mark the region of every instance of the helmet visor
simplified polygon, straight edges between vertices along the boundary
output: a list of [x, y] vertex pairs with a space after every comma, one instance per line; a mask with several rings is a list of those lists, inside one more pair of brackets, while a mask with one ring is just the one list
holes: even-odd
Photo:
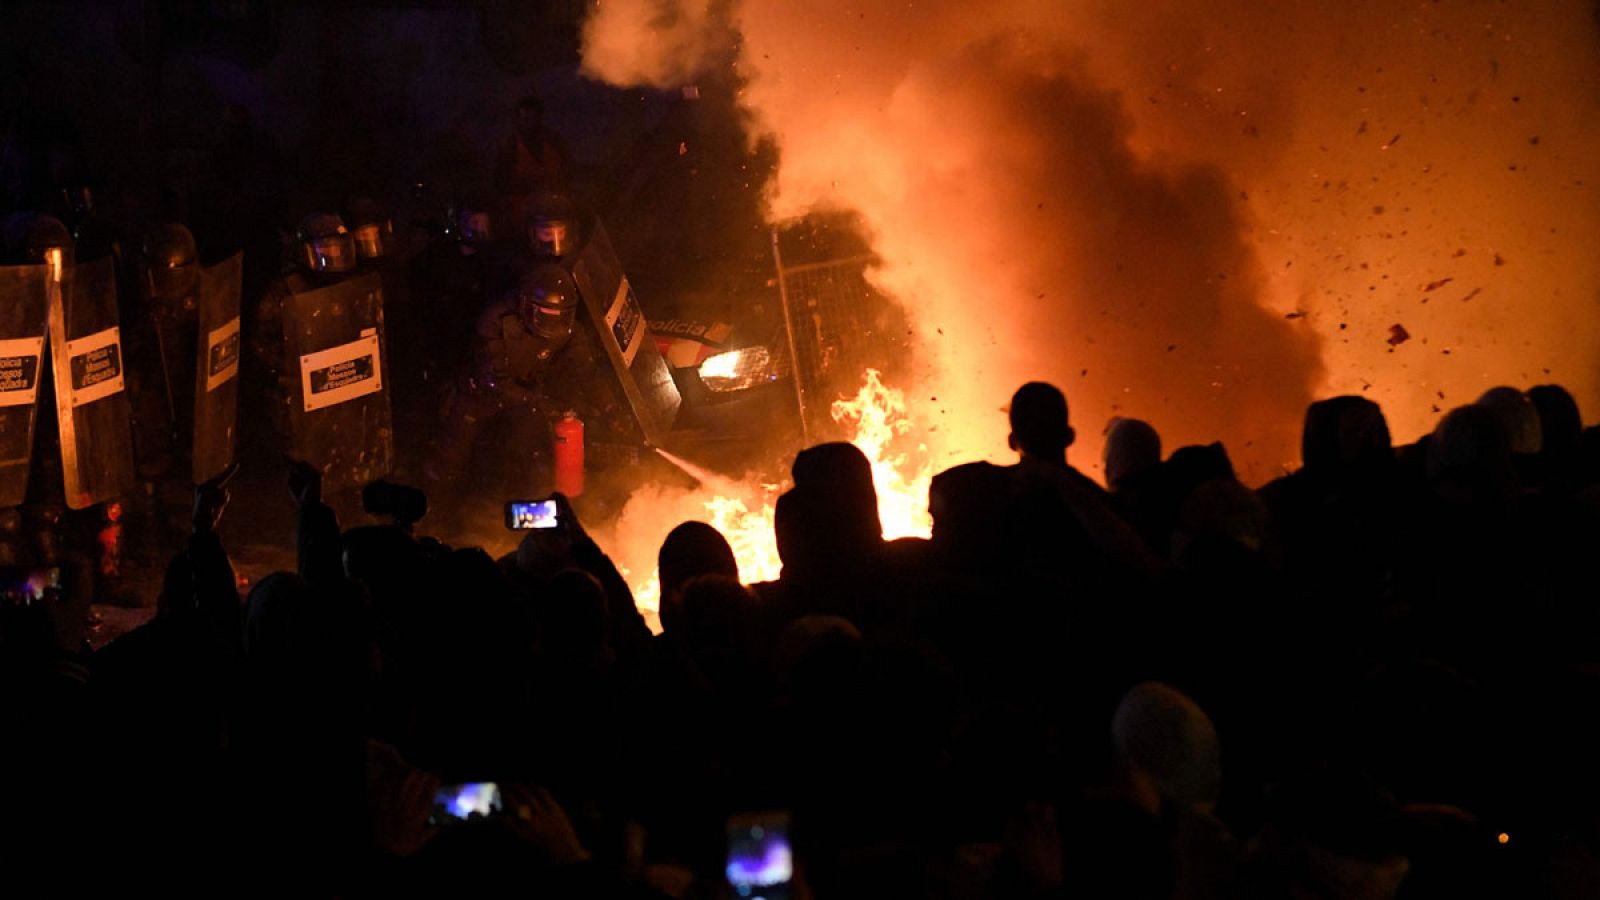
[[386, 248], [386, 229], [380, 223], [371, 223], [355, 227], [353, 234], [356, 251], [359, 257], [364, 260], [371, 260], [384, 257]]
[[151, 296], [171, 298], [186, 296], [193, 292], [198, 286], [198, 268], [190, 263], [173, 266], [156, 265], [150, 268], [149, 273]]
[[537, 304], [532, 306], [529, 324], [534, 332], [552, 341], [563, 341], [571, 335], [575, 324], [575, 310], [570, 306], [559, 308]]
[[305, 244], [306, 264], [309, 269], [318, 272], [343, 272], [351, 270], [356, 264], [354, 243], [348, 233], [341, 233], [310, 239]]
[[571, 229], [567, 221], [558, 219], [537, 219], [531, 227], [534, 249], [553, 257], [564, 257], [571, 248]]

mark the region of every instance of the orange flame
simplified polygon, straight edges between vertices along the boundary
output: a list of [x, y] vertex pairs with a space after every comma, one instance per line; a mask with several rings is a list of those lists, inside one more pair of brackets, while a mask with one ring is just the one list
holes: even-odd
[[880, 261], [873, 284], [907, 306], [926, 375], [912, 382], [965, 420], [937, 419], [941, 444], [994, 433], [972, 424], [1025, 380], [1047, 380], [1067, 390], [1078, 425], [1080, 466], [1098, 454], [1100, 427], [1114, 415], [1150, 420], [1169, 447], [1222, 440], [1249, 483], [1265, 481], [1295, 462], [1306, 403], [1346, 392], [1380, 401], [1397, 442], [1425, 435], [1444, 412], [1496, 385], [1565, 384], [1592, 421], [1600, 401], [1594, 302], [1599, 287], [1600, 113], [1594, 3], [1580, 0], [1527, 4], [1422, 4], [1153, 0], [1149, 3], [926, 0], [915, 5], [865, 0], [677, 2], [606, 0], [584, 25], [584, 72], [620, 85], [729, 81], [753, 145], [775, 147], [779, 167], [764, 189], [771, 223], [822, 211], [854, 210]]
[[[830, 411], [834, 420], [853, 428], [851, 442], [861, 449], [871, 463], [885, 539], [929, 535], [931, 527], [926, 498], [934, 467], [925, 445], [919, 444], [909, 453], [895, 451], [894, 444], [915, 430], [903, 392], [883, 384], [879, 371], [867, 369], [862, 387], [854, 398], [835, 401]], [[745, 497], [716, 492], [697, 500], [706, 520], [727, 538], [738, 563], [741, 582], [748, 584], [777, 579], [781, 571], [774, 530], [778, 485], [748, 483], [723, 487], [742, 489]], [[639, 547], [628, 547], [629, 536], [619, 536], [624, 553], [631, 549], [635, 565], [622, 570], [631, 581], [635, 602], [653, 631], [659, 633], [660, 586], [658, 575]], [[648, 532], [655, 532], [651, 553], [676, 521], [670, 521], [674, 510], [668, 509], [644, 535], [632, 534], [632, 543], [649, 542]], [[657, 498], [646, 496], [645, 504]]]
[[854, 399], [835, 401], [830, 410], [835, 422], [853, 423], [855, 428], [852, 441], [869, 459], [878, 496], [879, 512], [886, 540], [909, 536], [926, 537], [931, 531], [931, 519], [927, 508], [928, 488], [933, 472], [926, 445], [918, 444], [919, 464], [913, 464], [905, 454], [893, 454], [891, 444], [913, 430], [913, 423], [907, 414], [905, 398], [901, 391], [884, 385], [877, 369], [867, 369], [865, 383]]

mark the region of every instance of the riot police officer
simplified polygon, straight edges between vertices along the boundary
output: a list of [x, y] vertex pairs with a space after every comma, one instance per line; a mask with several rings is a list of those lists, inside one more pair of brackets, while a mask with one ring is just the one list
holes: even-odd
[[383, 278], [377, 271], [361, 271], [357, 241], [338, 214], [318, 213], [303, 218], [296, 232], [289, 272], [269, 286], [260, 303], [252, 351], [266, 370], [271, 410], [269, 418], [288, 451], [319, 468], [325, 489], [331, 494], [381, 478], [391, 471], [393, 463], [392, 391], [385, 342]]
[[472, 199], [454, 202], [447, 208], [443, 230], [412, 260], [411, 279], [418, 302], [414, 311], [419, 333], [418, 339], [403, 341], [407, 350], [396, 349], [408, 362], [408, 368], [417, 379], [435, 386], [468, 367], [477, 318], [491, 298], [500, 296], [512, 282], [487, 205]]
[[[36, 359], [35, 409], [30, 447], [7, 447], [14, 452], [26, 449], [30, 463], [26, 471], [12, 475], [25, 481], [25, 498], [20, 505], [0, 511], [0, 561], [9, 564], [52, 561], [60, 558], [62, 523], [66, 510], [55, 407], [55, 392], [47, 346]], [[44, 214], [18, 213], [7, 218], [4, 231], [6, 259], [9, 264], [47, 266], [47, 277], [60, 285], [72, 263], [75, 247], [68, 229], [60, 220]]]
[[424, 348], [431, 338], [423, 313], [414, 303], [405, 268], [398, 256], [400, 251], [391, 218], [383, 207], [370, 198], [357, 197], [348, 204], [345, 217], [358, 259], [358, 272], [375, 273], [382, 279], [387, 346], [397, 359], [405, 360], [405, 365], [394, 367], [395, 405], [398, 410], [414, 410], [419, 408], [420, 397], [426, 385], [425, 370], [418, 363]]
[[357, 267], [359, 258], [354, 238], [339, 215], [331, 213], [313, 213], [301, 220], [295, 234], [297, 259], [302, 275], [316, 283], [330, 283], [339, 280]]
[[79, 184], [64, 189], [62, 193], [65, 221], [74, 240], [76, 258], [86, 261], [100, 258], [107, 255], [121, 257], [122, 249], [116, 230], [101, 214], [96, 205], [92, 189], [86, 185]]
[[97, 596], [112, 600], [120, 591], [121, 499], [133, 482], [130, 424], [117, 306], [117, 271], [110, 255], [86, 262], [77, 258], [73, 239], [59, 219], [43, 215], [18, 217], [9, 224], [19, 262], [46, 266], [43, 289], [49, 325], [49, 350], [40, 355], [31, 463], [25, 498], [19, 519], [22, 545], [39, 561], [59, 561], [67, 553], [96, 559]]
[[350, 202], [346, 217], [360, 266], [367, 269], [381, 268], [389, 260], [394, 243], [394, 233], [392, 221], [377, 203], [369, 198], [361, 197]]
[[286, 437], [290, 430], [288, 405], [293, 401], [298, 375], [288, 355], [284, 330], [284, 309], [290, 295], [336, 284], [357, 272], [359, 257], [355, 242], [340, 216], [330, 213], [313, 213], [304, 217], [295, 230], [286, 271], [264, 291], [257, 308], [255, 329], [250, 342], [252, 354], [264, 369], [268, 386], [269, 417], [276, 435]]
[[16, 213], [6, 220], [6, 232], [8, 256], [19, 264], [45, 264], [51, 267], [53, 276], [59, 281], [74, 262], [76, 255], [76, 245], [66, 225], [59, 219], [51, 215], [32, 213]]
[[544, 262], [526, 267], [514, 287], [485, 309], [479, 318], [470, 373], [458, 380], [446, 402], [445, 425], [430, 475], [449, 489], [441, 494], [462, 497], [493, 485], [481, 480], [474, 484], [462, 484], [480, 438], [488, 429], [500, 429], [503, 438], [494, 445], [506, 449], [500, 458], [487, 461], [490, 468], [500, 468], [508, 495], [541, 496], [550, 491], [550, 422], [563, 411], [551, 402], [551, 381], [561, 354], [572, 340], [577, 320], [578, 296], [567, 271], [557, 264]]
[[571, 256], [578, 243], [578, 219], [575, 207], [569, 199], [559, 193], [547, 193], [533, 198], [527, 217], [527, 229], [528, 247], [534, 259], [546, 261], [562, 261]]
[[200, 265], [194, 237], [187, 227], [175, 221], [152, 225], [140, 243], [135, 279], [137, 303], [128, 306], [122, 322], [130, 394], [133, 405], [135, 460], [142, 488], [130, 516], [138, 522], [139, 547], [170, 548], [186, 534], [191, 500], [191, 437], [194, 427], [194, 398], [199, 330]]

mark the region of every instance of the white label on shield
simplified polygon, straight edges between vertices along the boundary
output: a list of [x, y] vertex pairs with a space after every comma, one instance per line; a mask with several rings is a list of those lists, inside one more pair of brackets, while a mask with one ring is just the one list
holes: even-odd
[[240, 358], [240, 318], [236, 316], [221, 327], [210, 331], [207, 340], [206, 364], [207, 368], [206, 392], [210, 392], [237, 376]]
[[375, 333], [347, 343], [300, 357], [304, 410], [311, 411], [328, 407], [382, 391], [379, 339]]
[[630, 366], [638, 352], [646, 323], [630, 285], [625, 276], [619, 285], [617, 293], [605, 317], [606, 327], [615, 340], [623, 356], [624, 366]]
[[71, 406], [75, 408], [121, 392], [124, 388], [123, 363], [121, 353], [119, 328], [113, 327], [86, 337], [67, 341], [66, 346], [70, 379], [69, 385]]
[[42, 337], [0, 340], [0, 407], [34, 404], [36, 398], [43, 343]]

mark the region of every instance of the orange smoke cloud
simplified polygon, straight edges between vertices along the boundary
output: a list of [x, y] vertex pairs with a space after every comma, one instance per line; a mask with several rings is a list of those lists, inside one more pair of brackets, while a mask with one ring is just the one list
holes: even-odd
[[[1153, 152], [1218, 161], [1246, 194], [1256, 228], [1248, 238], [1269, 277], [1263, 294], [1280, 312], [1300, 314], [1324, 339], [1325, 393], [1362, 393], [1383, 404], [1398, 438], [1410, 439], [1430, 428], [1440, 414], [1497, 384], [1561, 383], [1572, 389], [1592, 421], [1600, 402], [1600, 347], [1595, 302], [1600, 293], [1600, 209], [1593, 196], [1600, 170], [1600, 38], [1594, 4], [1574, 1], [1511, 5], [1485, 2], [1262, 5], [1234, 0], [1209, 5], [1203, 18], [1163, 0], [1140, 7], [1140, 28], [1105, 9], [1092, 27], [1105, 51], [1094, 55], [1100, 78], [1124, 86], [1137, 122], [1134, 143]], [[1400, 324], [1411, 339], [1393, 347], [1385, 339]]]
[[610, 0], [596, 5], [595, 11], [585, 23], [582, 34], [585, 73], [596, 79], [620, 85], [646, 84], [664, 88], [677, 86], [691, 80], [699, 71], [731, 52], [733, 33], [728, 29], [727, 3], [710, 0], [676, 0], [664, 3], [653, 0]]
[[[1296, 460], [1300, 416], [1310, 398], [1334, 392], [1366, 393], [1384, 405], [1398, 439], [1430, 428], [1436, 413], [1496, 383], [1564, 382], [1592, 414], [1600, 400], [1594, 303], [1600, 291], [1600, 209], [1592, 195], [1600, 174], [1596, 23], [1591, 6], [1574, 0], [1514, 11], [1496, 3], [1177, 3], [866, 3], [749, 1], [707, 16], [707, 34], [737, 28], [744, 103], [781, 152], [769, 202], [775, 221], [823, 206], [858, 210], [884, 263], [874, 277], [910, 310], [924, 347], [926, 371], [914, 395], [948, 459], [993, 455], [1006, 427], [998, 409], [1022, 380], [1049, 379], [1067, 390], [1088, 463], [1102, 422], [1115, 413], [1152, 420], [1170, 445], [1221, 439], [1255, 481]], [[606, 2], [587, 23], [586, 68], [618, 82], [668, 84], [687, 77], [677, 29], [656, 40], [643, 13], [677, 6]], [[1392, 325], [1402, 325], [1410, 340], [1391, 344]]]

